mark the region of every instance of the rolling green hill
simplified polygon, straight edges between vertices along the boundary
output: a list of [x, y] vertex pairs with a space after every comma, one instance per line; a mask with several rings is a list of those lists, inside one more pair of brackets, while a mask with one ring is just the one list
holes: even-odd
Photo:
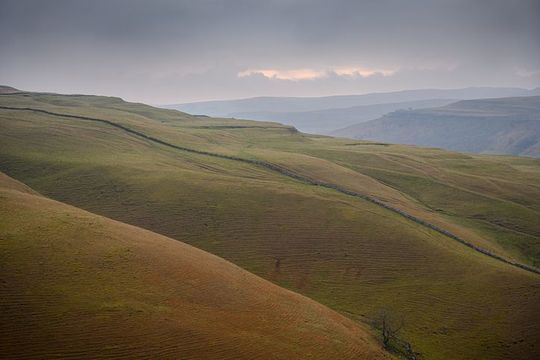
[[520, 155], [540, 157], [540, 96], [519, 97], [460, 101], [446, 106], [429, 109], [403, 110], [390, 113], [378, 119], [350, 126], [331, 133], [335, 135], [360, 139], [425, 146], [433, 146], [458, 151], [501, 154]]
[[200, 117], [124, 102], [116, 98], [26, 93], [0, 96], [0, 169], [48, 197], [174, 238], [225, 258], [247, 270], [311, 298], [354, 319], [368, 323], [382, 309], [405, 321], [400, 335], [427, 359], [530, 359], [540, 354], [540, 275], [526, 268], [539, 265], [540, 162], [534, 159], [467, 155], [445, 151], [307, 135], [280, 124]]
[[0, 357], [4, 359], [41, 358], [131, 358], [252, 359], [264, 354], [276, 359], [306, 358], [323, 359], [335, 358], [352, 359], [364, 358], [391, 359], [360, 325], [309, 299], [278, 287], [247, 272], [222, 259], [175, 240], [138, 228], [107, 219], [43, 197], [21, 184], [0, 173], [0, 246], [2, 257], [2, 285], [0, 289], [0, 333], [2, 337]]

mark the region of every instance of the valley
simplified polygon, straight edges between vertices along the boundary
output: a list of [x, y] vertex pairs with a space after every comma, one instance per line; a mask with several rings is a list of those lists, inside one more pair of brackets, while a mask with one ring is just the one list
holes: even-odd
[[[463, 154], [445, 151], [304, 134], [291, 127], [275, 123], [201, 117], [100, 96], [22, 93], [0, 96], [0, 170], [50, 198], [184, 242], [221, 257], [276, 284], [306, 296], [366, 326], [383, 309], [405, 321], [401, 336], [427, 359], [511, 358], [526, 359], [538, 353], [540, 280], [534, 270], [540, 262], [539, 229], [536, 222], [540, 209], [539, 161], [534, 159]], [[441, 229], [497, 257], [474, 250], [437, 229]]]

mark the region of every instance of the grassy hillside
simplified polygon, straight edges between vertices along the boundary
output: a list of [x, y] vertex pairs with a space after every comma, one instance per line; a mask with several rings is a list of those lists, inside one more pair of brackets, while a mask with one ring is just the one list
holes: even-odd
[[53, 357], [100, 358], [121, 358], [146, 357], [208, 359], [252, 359], [260, 357], [278, 359], [327, 359], [390, 358], [367, 332], [356, 323], [309, 299], [278, 287], [247, 272], [226, 261], [185, 244], [145, 230], [117, 222], [41, 197], [20, 183], [0, 174], [0, 248], [2, 252], [2, 285], [0, 289], [0, 332], [2, 337], [1, 358], [49, 358]]
[[[508, 258], [538, 266], [539, 255], [538, 228], [540, 164], [538, 160], [464, 155], [438, 150], [379, 144], [306, 135], [279, 124], [195, 117], [173, 111], [126, 103], [114, 98], [28, 94], [0, 96], [1, 106], [28, 107], [66, 114], [106, 119], [124, 128], [97, 121], [18, 110], [0, 110], [0, 169], [49, 197], [178, 239], [227, 259], [260, 276], [308, 296], [352, 318], [367, 322], [383, 309], [406, 322], [400, 336], [428, 359], [528, 359], [540, 354], [540, 276], [479, 253], [442, 234], [361, 197], [348, 195], [346, 191], [372, 196], [393, 207], [452, 231], [473, 243]], [[310, 184], [306, 179], [336, 185], [339, 190]]]
[[442, 107], [430, 109], [408, 110], [397, 111], [375, 120], [350, 126], [333, 133], [334, 135], [370, 140], [426, 146], [434, 146], [452, 150], [479, 153], [487, 153], [520, 155], [540, 157], [540, 96], [461, 101]]

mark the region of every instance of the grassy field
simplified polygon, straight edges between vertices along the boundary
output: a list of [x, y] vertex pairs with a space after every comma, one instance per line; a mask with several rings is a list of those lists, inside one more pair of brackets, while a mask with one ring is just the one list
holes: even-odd
[[145, 230], [121, 223], [42, 197], [23, 185], [0, 173], [0, 248], [2, 252], [2, 286], [0, 290], [0, 332], [2, 337], [1, 358], [130, 358], [134, 356], [146, 358], [247, 359], [264, 358], [283, 359], [302, 358], [325, 359], [356, 359], [361, 358], [390, 359], [368, 332], [356, 323], [307, 298], [271, 284], [224, 260], [180, 242]]
[[[247, 270], [311, 298], [357, 320], [367, 322], [383, 309], [405, 320], [401, 336], [427, 359], [530, 359], [540, 354], [540, 277], [477, 252], [445, 236], [373, 203], [320, 186], [314, 186], [255, 164], [174, 149], [103, 123], [17, 110], [0, 110], [0, 169], [47, 196], [114, 219], [136, 225], [185, 242], [225, 258]], [[27, 107], [68, 114], [106, 119], [175, 145], [247, 159], [258, 159], [282, 166], [300, 175], [373, 196], [393, 206], [449, 230], [479, 246], [531, 265], [539, 265], [540, 161], [531, 159], [466, 155], [439, 150], [369, 143], [302, 134], [279, 124], [199, 117], [101, 97], [21, 94], [0, 96], [0, 106]]]

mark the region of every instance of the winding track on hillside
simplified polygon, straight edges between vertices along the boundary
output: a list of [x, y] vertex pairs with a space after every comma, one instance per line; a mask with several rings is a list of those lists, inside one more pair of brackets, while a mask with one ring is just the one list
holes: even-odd
[[451, 232], [417, 217], [397, 208], [391, 206], [372, 196], [348, 190], [337, 185], [308, 177], [294, 172], [282, 166], [265, 161], [245, 158], [199, 150], [176, 145], [132, 129], [109, 120], [76, 115], [58, 113], [45, 110], [27, 107], [14, 107], [0, 106], [0, 109], [19, 111], [29, 111], [53, 116], [97, 122], [117, 128], [136, 136], [170, 148], [187, 152], [241, 162], [251, 164], [265, 168], [302, 182], [335, 190], [341, 193], [359, 198], [370, 202], [400, 215], [408, 219], [446, 236], [474, 250], [492, 258], [533, 273], [540, 274], [540, 269], [505, 258], [488, 250], [471, 243]]

